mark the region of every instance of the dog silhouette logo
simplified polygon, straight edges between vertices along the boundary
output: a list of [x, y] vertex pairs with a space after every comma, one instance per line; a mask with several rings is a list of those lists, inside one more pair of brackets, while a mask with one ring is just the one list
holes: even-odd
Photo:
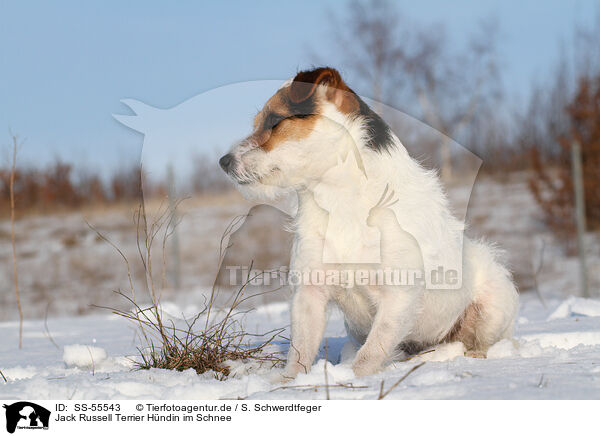
[[9, 433], [14, 433], [16, 429], [48, 429], [50, 416], [51, 412], [45, 408], [34, 403], [22, 401], [23, 402], [17, 402], [10, 405], [4, 405], [6, 416], [6, 428]]
[[[397, 153], [379, 162], [379, 166], [367, 165], [373, 160], [354, 144], [350, 149], [340, 149], [338, 159], [325, 160], [317, 167], [320, 172], [306, 187], [317, 206], [328, 214], [320, 260], [326, 265], [367, 265], [390, 266], [397, 270], [412, 270], [413, 264], [419, 264], [427, 289], [458, 289], [462, 288], [463, 244], [465, 223], [471, 192], [481, 164], [481, 159], [443, 134], [400, 111], [373, 100], [362, 99], [375, 106], [399, 129], [408, 142], [419, 144], [423, 141], [434, 146], [445, 144], [452, 149], [452, 154], [461, 165], [461, 189], [454, 190], [452, 197], [446, 197], [446, 187], [438, 183], [435, 170], [426, 170], [417, 159], [409, 159], [409, 152], [401, 143]], [[239, 138], [247, 135], [247, 120], [255, 111], [254, 103], [272, 95], [274, 90], [281, 87], [282, 81], [261, 80], [234, 84], [206, 91], [170, 108], [160, 109], [130, 98], [122, 101], [134, 114], [113, 116], [118, 122], [144, 135], [140, 158], [142, 167], [158, 181], [165, 177], [167, 162], [174, 168], [178, 185], [175, 196], [181, 198], [193, 195], [184, 179], [197, 171], [189, 150], [200, 149], [208, 144], [227, 144], [240, 143]], [[236, 184], [245, 196], [249, 209], [261, 205], [273, 206], [294, 219], [299, 211], [299, 191], [293, 187], [274, 184]], [[401, 237], [404, 246], [417, 247], [421, 258], [404, 261], [393, 248]], [[210, 250], [203, 254], [205, 264], [224, 265], [218, 250]], [[229, 223], [236, 218], [231, 215], [231, 219], [215, 220], [214, 234], [227, 234]], [[415, 172], [426, 175], [419, 182], [404, 186]], [[214, 286], [213, 282], [207, 281], [201, 285]], [[422, 153], [421, 149], [413, 149], [413, 153]], [[432, 201], [431, 192], [439, 201]], [[223, 242], [228, 247], [228, 235]]]

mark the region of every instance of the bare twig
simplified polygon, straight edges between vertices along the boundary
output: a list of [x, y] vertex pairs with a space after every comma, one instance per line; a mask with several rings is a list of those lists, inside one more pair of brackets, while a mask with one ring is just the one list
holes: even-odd
[[366, 389], [370, 387], [368, 386], [360, 385], [356, 386], [351, 383], [336, 383], [338, 384], [326, 385], [321, 385], [317, 384], [311, 385], [285, 385], [277, 387], [268, 392], [273, 392], [279, 390], [295, 389], [308, 390], [323, 388], [333, 388], [356, 389]]
[[329, 384], [328, 379], [327, 365], [328, 361], [328, 338], [326, 338], [325, 343], [325, 353], [324, 374], [325, 378], [326, 400], [330, 400]]
[[6, 383], [8, 383], [7, 379], [4, 375], [0, 369], [0, 375]]
[[388, 389], [387, 391], [383, 392], [384, 383], [383, 379], [380, 386], [380, 392], [378, 397], [378, 401], [379, 400], [383, 399], [391, 392], [403, 381], [413, 372], [415, 371], [426, 363], [427, 362], [423, 362], [413, 367], [403, 376]]
[[12, 136], [13, 142], [13, 156], [9, 183], [10, 203], [11, 238], [13, 259], [13, 268], [14, 280], [16, 299], [19, 316], [19, 348], [22, 349], [23, 313], [20, 300], [18, 273], [17, 262], [17, 256], [15, 234], [15, 207], [14, 184], [16, 172], [16, 164], [18, 145], [18, 136], [14, 135]]
[[61, 349], [58, 345], [54, 340], [49, 330], [48, 325], [48, 313], [51, 302], [49, 302], [46, 309], [45, 313], [44, 324], [45, 331], [48, 338], [54, 346], [58, 349]]
[[[226, 246], [225, 242], [229, 237], [238, 227], [249, 215], [242, 215], [234, 218], [229, 224], [226, 228], [222, 235], [220, 239], [219, 248], [219, 256], [217, 268], [220, 267], [225, 257], [226, 250], [230, 245]], [[210, 313], [217, 294], [217, 286], [216, 279], [211, 290], [211, 293], [208, 305], [208, 312], [206, 322], [206, 327], [208, 327], [208, 321], [210, 317]], [[248, 273], [249, 275], [252, 265], [251, 265]]]
[[402, 362], [410, 361], [411, 360], [415, 358], [423, 356], [423, 355], [431, 353], [435, 351], [435, 349], [430, 349], [414, 355], [408, 357], [402, 360]]
[[130, 287], [130, 292], [131, 290], [133, 298], [135, 301], [135, 289], [133, 283], [131, 268], [130, 264], [127, 258], [123, 252], [110, 240], [92, 225], [86, 220], [84, 220], [87, 226], [102, 240], [107, 243], [113, 248], [114, 248], [124, 261], [126, 265], [127, 269], [127, 273]]
[[545, 246], [545, 241], [546, 240], [542, 239], [542, 243], [540, 249], [539, 258], [539, 262], [537, 268], [535, 268], [533, 272], [534, 288], [537, 296], [544, 308], [547, 308], [547, 305], [543, 297], [539, 288], [538, 280], [538, 276], [540, 273], [543, 266]]
[[542, 388], [546, 386], [546, 384], [544, 378], [544, 374], [542, 374], [539, 381], [537, 385], [538, 388]]
[[93, 355], [91, 350], [89, 346], [87, 346], [88, 351], [91, 359], [92, 365], [92, 375], [95, 376], [95, 363]]

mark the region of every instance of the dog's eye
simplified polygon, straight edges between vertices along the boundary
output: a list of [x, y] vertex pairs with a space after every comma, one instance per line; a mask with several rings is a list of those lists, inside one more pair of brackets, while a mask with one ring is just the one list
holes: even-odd
[[270, 114], [269, 114], [265, 123], [265, 128], [268, 129], [274, 129], [279, 123], [285, 119], [286, 118], [282, 116], [277, 114], [272, 113]]

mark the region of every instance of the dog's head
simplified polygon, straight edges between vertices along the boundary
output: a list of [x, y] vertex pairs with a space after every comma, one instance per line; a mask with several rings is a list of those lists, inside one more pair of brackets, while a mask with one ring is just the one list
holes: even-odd
[[319, 181], [324, 173], [336, 164], [340, 155], [344, 155], [361, 140], [365, 129], [365, 119], [361, 115], [372, 115], [381, 121], [351, 89], [346, 85], [337, 70], [330, 68], [319, 68], [298, 73], [293, 80], [286, 82], [267, 102], [255, 118], [253, 132], [245, 139], [233, 147], [231, 151], [220, 159], [220, 166], [238, 186], [240, 190], [251, 195], [273, 193], [280, 189], [301, 189]]

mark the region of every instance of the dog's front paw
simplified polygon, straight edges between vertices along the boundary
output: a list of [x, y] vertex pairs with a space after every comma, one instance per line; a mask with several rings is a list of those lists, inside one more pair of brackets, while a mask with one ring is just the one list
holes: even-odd
[[464, 355], [467, 357], [480, 359], [484, 359], [488, 356], [487, 355], [486, 351], [476, 350], [469, 350], [464, 353]]
[[370, 375], [376, 373], [380, 370], [380, 367], [363, 363], [357, 364], [359, 363], [355, 363], [352, 367], [354, 374], [358, 377], [360, 377]]
[[280, 370], [273, 371], [273, 373], [269, 375], [268, 380], [271, 384], [285, 384], [290, 382], [294, 380], [296, 375], [292, 375], [289, 373], [284, 369], [278, 369]]
[[273, 375], [271, 382], [274, 383], [286, 383], [294, 380], [299, 373], [307, 373], [306, 367], [298, 363], [288, 363], [283, 370], [278, 371], [278, 375]]
[[379, 364], [375, 362], [359, 352], [354, 361], [352, 367], [355, 375], [359, 377], [365, 376], [373, 374], [377, 372], [381, 369]]

